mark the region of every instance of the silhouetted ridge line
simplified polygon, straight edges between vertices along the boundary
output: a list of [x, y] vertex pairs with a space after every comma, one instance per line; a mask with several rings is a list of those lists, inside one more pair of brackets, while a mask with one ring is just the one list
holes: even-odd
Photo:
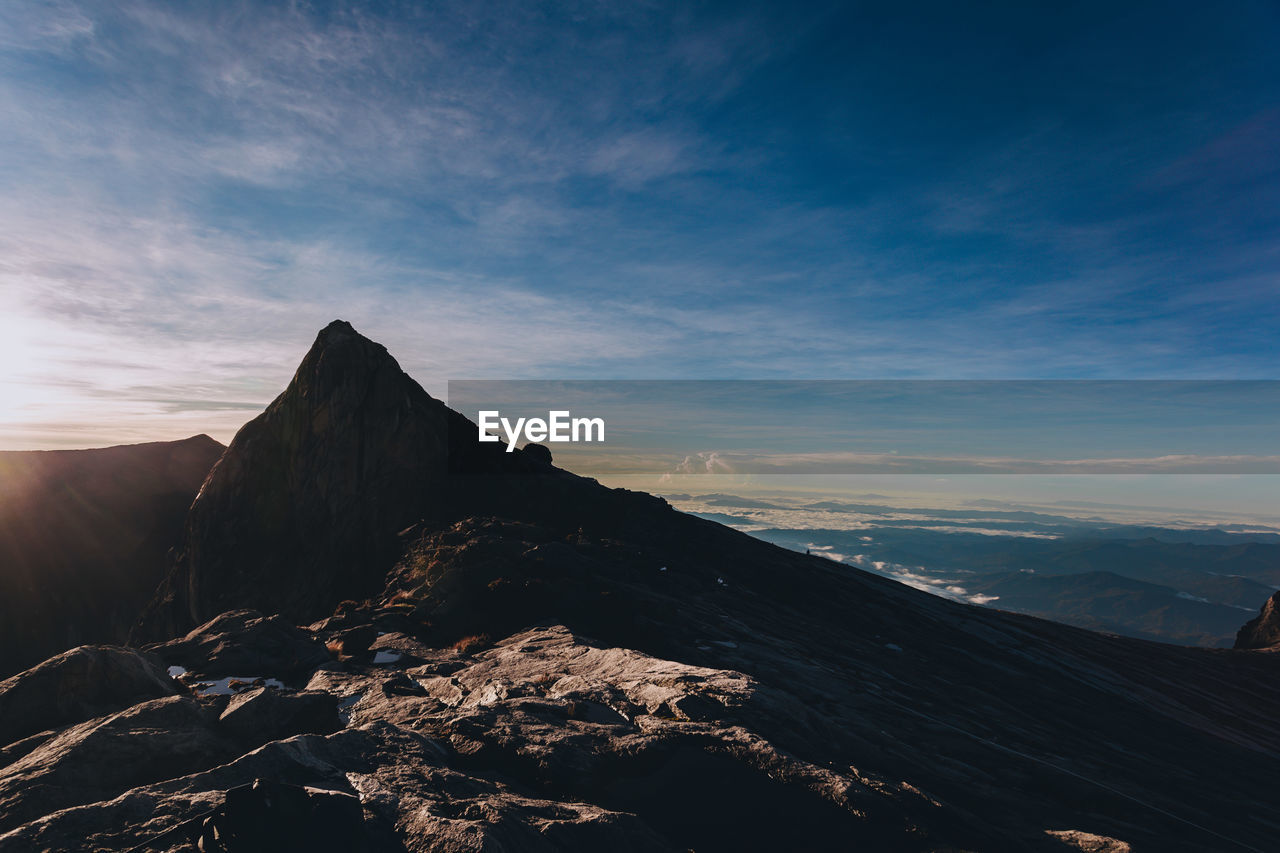
[[320, 331], [286, 389], [260, 414], [238, 432], [191, 507], [174, 565], [134, 632], [137, 640], [171, 637], [227, 609], [249, 607], [303, 621], [326, 615], [343, 599], [365, 597], [381, 588], [386, 572], [404, 549], [396, 534], [411, 526], [441, 522], [481, 508], [493, 512], [505, 505], [529, 505], [529, 475], [542, 475], [583, 488], [604, 489], [551, 467], [545, 453], [504, 453], [505, 445], [478, 443], [475, 425], [433, 398], [403, 371], [384, 347], [361, 335], [346, 321], [336, 320]]

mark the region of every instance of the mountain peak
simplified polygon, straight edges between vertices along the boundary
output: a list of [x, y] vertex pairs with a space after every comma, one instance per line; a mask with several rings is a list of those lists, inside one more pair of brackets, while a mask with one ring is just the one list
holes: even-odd
[[346, 320], [334, 320], [317, 334], [315, 341], [301, 362], [291, 384], [282, 397], [293, 391], [310, 392], [313, 388], [331, 389], [369, 381], [376, 372], [385, 370], [393, 382], [411, 382], [420, 393], [426, 393], [402, 372], [398, 364], [385, 347], [363, 336]]
[[133, 634], [137, 642], [174, 637], [226, 610], [250, 608], [305, 623], [329, 615], [342, 600], [366, 598], [382, 588], [387, 572], [404, 551], [399, 534], [412, 527], [431, 529], [466, 514], [577, 515], [584, 521], [612, 514], [635, 517], [637, 500], [655, 510], [666, 505], [651, 498], [608, 499], [609, 490], [553, 467], [545, 447], [507, 452], [503, 444], [478, 442], [476, 425], [426, 393], [382, 346], [359, 334], [349, 323], [338, 319], [321, 330], [288, 386], [263, 412], [238, 431], [191, 506], [173, 567]]
[[340, 319], [335, 319], [319, 332], [318, 336], [318, 340], [322, 340], [328, 337], [335, 336], [359, 336], [359, 334], [348, 321]]
[[336, 320], [321, 330], [288, 386], [263, 413], [240, 429], [191, 508], [177, 562], [143, 622], [142, 635], [171, 634], [191, 627], [235, 604], [304, 619], [329, 611], [341, 599], [365, 594], [379, 586], [398, 531], [438, 511], [442, 482], [448, 471], [449, 426], [455, 415], [403, 372], [386, 348], [362, 336], [346, 321]]
[[337, 351], [353, 355], [362, 354], [373, 357], [379, 356], [389, 358], [389, 353], [385, 347], [359, 333], [349, 322], [337, 318], [319, 331], [307, 356], [317, 355], [333, 351]]

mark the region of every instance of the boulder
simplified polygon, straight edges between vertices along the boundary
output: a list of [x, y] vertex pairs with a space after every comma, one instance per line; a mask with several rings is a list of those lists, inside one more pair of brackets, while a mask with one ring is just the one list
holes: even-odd
[[249, 853], [253, 851], [298, 851], [337, 850], [352, 853], [368, 850], [360, 801], [349, 793], [258, 779], [251, 784], [228, 791], [222, 808], [203, 820], [197, 841], [198, 849], [204, 853]]
[[0, 771], [0, 832], [57, 809], [110, 799], [134, 787], [202, 770], [233, 758], [240, 750], [215, 730], [215, 713], [194, 699], [179, 695], [150, 700], [115, 714], [77, 724], [55, 736]]
[[538, 443], [530, 443], [523, 446], [523, 451], [526, 457], [539, 464], [545, 466], [551, 466], [553, 463], [552, 451], [546, 445]]
[[176, 686], [157, 657], [140, 651], [112, 646], [82, 646], [62, 653], [32, 668], [0, 682], [0, 745], [6, 745], [43, 731], [68, 725], [125, 708], [140, 701], [176, 694]]
[[318, 691], [282, 691], [268, 687], [260, 687], [233, 696], [219, 718], [221, 729], [241, 741], [257, 744], [307, 733], [327, 734], [341, 728], [337, 710], [337, 698], [330, 694]]
[[306, 633], [278, 615], [266, 617], [253, 610], [238, 610], [224, 613], [193, 630], [183, 638], [147, 647], [168, 665], [176, 665], [203, 676], [220, 676], [231, 675], [254, 677], [272, 676], [284, 680], [306, 676], [317, 666], [329, 660], [330, 656], [324, 645], [314, 640]]

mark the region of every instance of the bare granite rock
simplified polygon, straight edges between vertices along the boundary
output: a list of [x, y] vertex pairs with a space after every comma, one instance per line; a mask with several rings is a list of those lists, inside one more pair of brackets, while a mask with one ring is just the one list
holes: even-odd
[[71, 726], [12, 764], [0, 770], [0, 831], [62, 808], [107, 800], [142, 784], [183, 775], [235, 757], [237, 751], [230, 741], [219, 736], [212, 726], [216, 717], [208, 708], [187, 697], [171, 696], [144, 702], [111, 715]]
[[82, 646], [60, 654], [0, 683], [0, 744], [8, 744], [54, 727], [82, 721], [109, 712], [126, 708], [140, 701], [175, 694], [176, 687], [166, 673], [159, 659], [147, 653], [110, 646]]
[[341, 728], [336, 699], [332, 694], [316, 691], [287, 691], [266, 687], [256, 687], [233, 696], [219, 718], [219, 726], [222, 731], [244, 742], [255, 745], [304, 733], [328, 734]]
[[1265, 602], [1258, 616], [1248, 622], [1240, 629], [1234, 645], [1235, 649], [1263, 649], [1280, 648], [1280, 590]]
[[179, 639], [149, 646], [149, 651], [169, 665], [178, 667], [201, 676], [237, 675], [254, 678], [267, 676], [288, 679], [307, 674], [318, 665], [331, 658], [326, 648], [304, 632], [278, 615], [267, 617], [253, 610], [236, 610], [219, 615]]

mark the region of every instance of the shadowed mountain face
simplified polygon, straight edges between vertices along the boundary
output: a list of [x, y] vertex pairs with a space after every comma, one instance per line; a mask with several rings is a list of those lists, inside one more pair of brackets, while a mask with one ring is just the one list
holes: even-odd
[[92, 642], [123, 642], [138, 612], [164, 574], [166, 553], [178, 540], [185, 515], [200, 486], [224, 447], [204, 435], [180, 441], [85, 450], [0, 453], [0, 674], [8, 674], [72, 646]]
[[245, 605], [304, 621], [326, 614], [344, 598], [365, 597], [381, 587], [385, 572], [401, 551], [396, 533], [418, 521], [442, 516], [446, 507], [450, 440], [464, 439], [476, 448], [462, 447], [452, 456], [481, 470], [486, 463], [517, 468], [531, 464], [524, 454], [502, 454], [500, 448], [475, 445], [473, 425], [431, 397], [401, 369], [385, 348], [357, 334], [347, 322], [336, 321], [321, 331], [287, 389], [261, 415], [240, 429], [188, 514], [177, 563], [137, 630], [139, 638], [171, 637], [228, 609]]
[[[952, 603], [831, 561], [785, 550], [639, 495], [561, 472], [540, 456], [476, 443], [475, 427], [414, 386], [377, 347], [339, 323], [324, 330], [287, 392], [236, 437], [190, 513], [181, 556], [143, 626], [161, 640], [144, 651], [82, 648], [0, 684], [0, 707], [35, 707], [0, 736], [0, 850], [124, 850], [166, 832], [149, 850], [223, 849], [470, 850], [1145, 850], [1182, 851], [1274, 849], [1275, 761], [1280, 755], [1280, 656], [1268, 652], [1192, 649], [1106, 636], [1025, 616]], [[182, 625], [183, 638], [164, 638], [166, 625]]]

